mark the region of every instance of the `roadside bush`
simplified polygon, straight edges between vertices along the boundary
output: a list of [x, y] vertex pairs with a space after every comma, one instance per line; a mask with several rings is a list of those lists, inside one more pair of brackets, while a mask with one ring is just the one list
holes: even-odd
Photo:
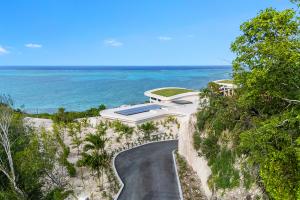
[[205, 107], [202, 111], [197, 113], [197, 127], [199, 131], [200, 131], [204, 130], [205, 126], [206, 123], [210, 116], [210, 114], [207, 110], [206, 112], [207, 109]]
[[69, 195], [73, 193], [73, 191], [65, 191], [64, 189], [60, 188], [55, 188], [48, 193], [47, 194], [45, 197], [45, 200], [62, 200], [66, 199]]
[[203, 154], [208, 160], [208, 164], [211, 165], [217, 157], [217, 156], [220, 151], [220, 145], [218, 143], [218, 137], [212, 134], [210, 134], [206, 139], [205, 137], [201, 143], [201, 151]]
[[234, 187], [239, 186], [239, 171], [234, 168], [235, 157], [234, 153], [230, 150], [224, 149], [222, 149], [219, 154], [218, 154], [216, 159], [214, 159], [214, 162], [210, 164], [212, 171], [212, 178], [216, 188], [219, 189], [233, 188]]
[[199, 132], [194, 132], [193, 137], [193, 143], [194, 147], [197, 151], [200, 150], [201, 146], [201, 140], [202, 142]]

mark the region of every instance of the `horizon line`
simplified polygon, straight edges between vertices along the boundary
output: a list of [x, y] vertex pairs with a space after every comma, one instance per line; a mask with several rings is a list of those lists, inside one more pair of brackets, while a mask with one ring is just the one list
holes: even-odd
[[211, 64], [207, 65], [0, 65], [0, 67], [199, 67], [220, 66], [220, 67], [233, 66], [228, 64], [227, 65], [223, 64], [225, 65], [215, 64], [217, 65]]

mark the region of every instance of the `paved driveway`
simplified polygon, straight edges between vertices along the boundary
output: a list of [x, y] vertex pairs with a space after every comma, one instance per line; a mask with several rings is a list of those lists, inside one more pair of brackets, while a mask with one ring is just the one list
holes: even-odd
[[177, 141], [166, 141], [164, 142], [160, 142], [148, 144], [131, 150], [120, 153], [115, 160], [115, 166], [124, 184], [124, 187], [118, 199], [119, 200], [180, 200], [179, 193], [173, 161], [172, 154], [173, 150], [177, 149], [178, 143]]

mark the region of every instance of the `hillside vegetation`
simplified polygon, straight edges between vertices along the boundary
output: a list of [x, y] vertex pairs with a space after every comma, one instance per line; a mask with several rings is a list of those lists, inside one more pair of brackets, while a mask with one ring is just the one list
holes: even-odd
[[[106, 107], [104, 104], [102, 104], [96, 108], [91, 108], [84, 111], [66, 111], [65, 108], [58, 108], [57, 112], [52, 114], [48, 113], [32, 114], [24, 113], [25, 115], [29, 117], [40, 118], [52, 119], [55, 122], [61, 122], [68, 123], [72, 122], [76, 119], [90, 117], [96, 117], [100, 115], [100, 111], [101, 111], [107, 108]], [[19, 112], [23, 112], [21, 111], [19, 110]]]
[[239, 186], [249, 189], [255, 184], [261, 188], [265, 198], [278, 199], [300, 199], [300, 113], [300, 65], [299, 14], [293, 10], [278, 11], [271, 8], [262, 11], [254, 18], [242, 24], [241, 29], [242, 34], [232, 43], [231, 49], [236, 55], [233, 64], [233, 81], [238, 87], [232, 97], [222, 96], [219, 92], [219, 86], [214, 83], [209, 83], [207, 88], [203, 89], [201, 96], [209, 98], [209, 105], [199, 112], [197, 116], [197, 131], [194, 135], [194, 146], [202, 156], [206, 158], [211, 169], [212, 173], [208, 183], [213, 191], [222, 191]]

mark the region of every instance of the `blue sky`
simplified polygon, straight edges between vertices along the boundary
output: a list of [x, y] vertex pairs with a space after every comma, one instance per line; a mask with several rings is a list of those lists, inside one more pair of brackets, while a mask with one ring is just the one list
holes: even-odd
[[294, 6], [286, 0], [141, 0], [5, 0], [1, 0], [0, 25], [0, 65], [224, 65], [228, 65], [234, 56], [230, 51], [230, 43], [240, 34], [239, 27], [241, 23], [255, 16], [261, 10], [271, 6], [280, 10]]

